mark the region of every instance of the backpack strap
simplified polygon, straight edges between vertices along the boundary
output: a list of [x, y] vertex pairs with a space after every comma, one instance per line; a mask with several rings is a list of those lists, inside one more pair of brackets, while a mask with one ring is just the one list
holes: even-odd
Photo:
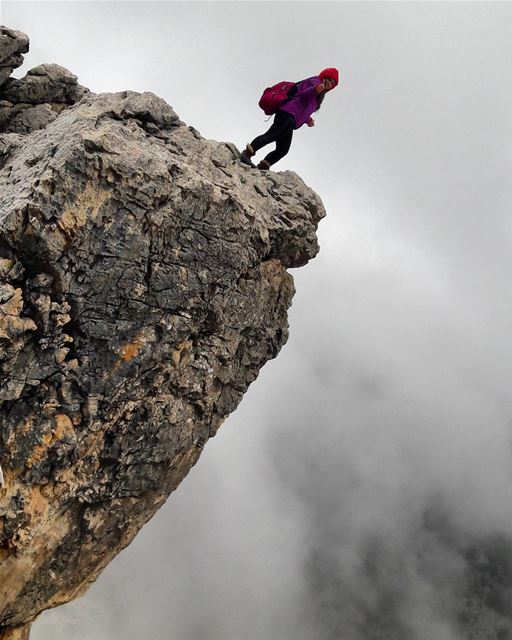
[[297, 82], [288, 90], [287, 95], [289, 99], [293, 98], [297, 93], [298, 92], [299, 82]]

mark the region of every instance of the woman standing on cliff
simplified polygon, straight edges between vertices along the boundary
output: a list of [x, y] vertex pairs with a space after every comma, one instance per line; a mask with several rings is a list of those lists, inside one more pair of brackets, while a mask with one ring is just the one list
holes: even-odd
[[306, 124], [311, 128], [315, 124], [311, 115], [320, 108], [326, 93], [338, 85], [339, 75], [337, 68], [326, 68], [318, 76], [314, 76], [297, 83], [295, 92], [292, 97], [279, 107], [275, 114], [274, 122], [268, 131], [254, 139], [241, 154], [241, 161], [254, 167], [251, 159], [259, 149], [273, 142], [277, 143], [276, 148], [271, 152], [257, 165], [257, 169], [266, 170], [286, 155], [290, 148], [294, 130]]

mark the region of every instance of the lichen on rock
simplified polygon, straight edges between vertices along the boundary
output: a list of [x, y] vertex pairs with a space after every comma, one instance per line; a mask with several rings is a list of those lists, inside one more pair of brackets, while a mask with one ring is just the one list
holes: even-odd
[[[194, 128], [186, 125], [166, 102], [150, 92], [93, 93], [79, 85], [75, 76], [57, 65], [40, 65], [18, 81], [4, 80], [0, 90], [0, 458], [4, 480], [0, 498], [0, 638], [19, 637], [40, 612], [80, 595], [115, 555], [126, 546], [187, 474], [206, 444], [237, 405], [265, 362], [277, 355], [288, 336], [287, 312], [295, 290], [288, 269], [306, 264], [317, 252], [316, 226], [325, 213], [319, 197], [293, 172], [262, 173], [239, 163], [239, 151], [233, 144], [205, 140]], [[13, 69], [26, 45], [24, 37], [3, 27], [0, 32], [0, 69]]]

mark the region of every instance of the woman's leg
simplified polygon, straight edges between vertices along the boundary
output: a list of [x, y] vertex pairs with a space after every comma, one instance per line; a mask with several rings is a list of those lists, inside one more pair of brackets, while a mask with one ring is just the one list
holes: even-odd
[[292, 140], [293, 134], [293, 128], [290, 130], [285, 132], [279, 136], [276, 142], [276, 149], [268, 154], [265, 158], [269, 165], [273, 165], [285, 156], [288, 152], [290, 148]]
[[[274, 121], [272, 125], [267, 132], [255, 138], [250, 144], [255, 153], [256, 152], [263, 147], [272, 142], [276, 142], [277, 140], [290, 133], [293, 133], [295, 122], [294, 117], [286, 112], [277, 111]], [[285, 155], [289, 148], [289, 147], [283, 155]], [[291, 135], [290, 140], [289, 144], [291, 144]]]

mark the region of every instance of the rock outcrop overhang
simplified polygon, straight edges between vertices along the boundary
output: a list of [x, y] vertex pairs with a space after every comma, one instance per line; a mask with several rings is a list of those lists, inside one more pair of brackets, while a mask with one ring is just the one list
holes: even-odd
[[29, 48], [26, 35], [0, 27], [0, 461], [0, 638], [27, 638], [30, 623], [41, 611], [78, 597], [168, 497], [197, 460], [205, 443], [235, 408], [265, 362], [276, 356], [288, 336], [287, 312], [294, 292], [293, 279], [286, 269], [304, 265], [319, 251], [315, 231], [325, 213], [320, 198], [291, 171], [262, 173], [239, 163], [240, 152], [234, 145], [207, 140], [181, 120], [166, 102], [151, 93], [96, 94], [79, 85], [75, 76], [59, 65], [40, 65], [18, 80], [9, 77]]

